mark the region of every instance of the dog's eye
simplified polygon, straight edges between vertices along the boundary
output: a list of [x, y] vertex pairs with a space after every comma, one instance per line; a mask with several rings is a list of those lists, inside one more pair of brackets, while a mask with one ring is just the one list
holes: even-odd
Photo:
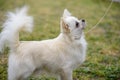
[[76, 28], [78, 28], [79, 27], [79, 23], [77, 21], [76, 23]]

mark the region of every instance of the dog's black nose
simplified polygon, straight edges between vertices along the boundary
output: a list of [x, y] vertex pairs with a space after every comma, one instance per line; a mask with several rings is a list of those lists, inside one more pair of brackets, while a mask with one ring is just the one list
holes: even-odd
[[82, 18], [82, 22], [85, 22], [84, 18], [83, 20]]

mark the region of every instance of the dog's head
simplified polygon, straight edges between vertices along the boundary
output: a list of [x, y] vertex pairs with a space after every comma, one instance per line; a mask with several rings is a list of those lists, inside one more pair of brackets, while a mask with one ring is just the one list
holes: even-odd
[[61, 32], [66, 34], [71, 35], [69, 36], [73, 39], [80, 39], [84, 28], [85, 28], [85, 20], [82, 19], [80, 20], [77, 18], [71, 15], [71, 13], [66, 9], [65, 8], [63, 15], [61, 19]]

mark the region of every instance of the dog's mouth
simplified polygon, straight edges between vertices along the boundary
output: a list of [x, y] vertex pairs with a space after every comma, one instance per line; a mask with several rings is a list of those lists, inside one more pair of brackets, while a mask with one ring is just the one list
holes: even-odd
[[73, 38], [76, 40], [79, 40], [81, 38], [75, 38], [77, 37]]
[[74, 36], [74, 40], [80, 40], [81, 36]]

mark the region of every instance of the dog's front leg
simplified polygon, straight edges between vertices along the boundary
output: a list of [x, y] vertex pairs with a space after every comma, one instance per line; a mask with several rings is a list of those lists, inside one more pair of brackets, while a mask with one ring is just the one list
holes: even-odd
[[63, 70], [60, 75], [60, 80], [73, 80], [72, 77], [72, 71], [70, 70]]

